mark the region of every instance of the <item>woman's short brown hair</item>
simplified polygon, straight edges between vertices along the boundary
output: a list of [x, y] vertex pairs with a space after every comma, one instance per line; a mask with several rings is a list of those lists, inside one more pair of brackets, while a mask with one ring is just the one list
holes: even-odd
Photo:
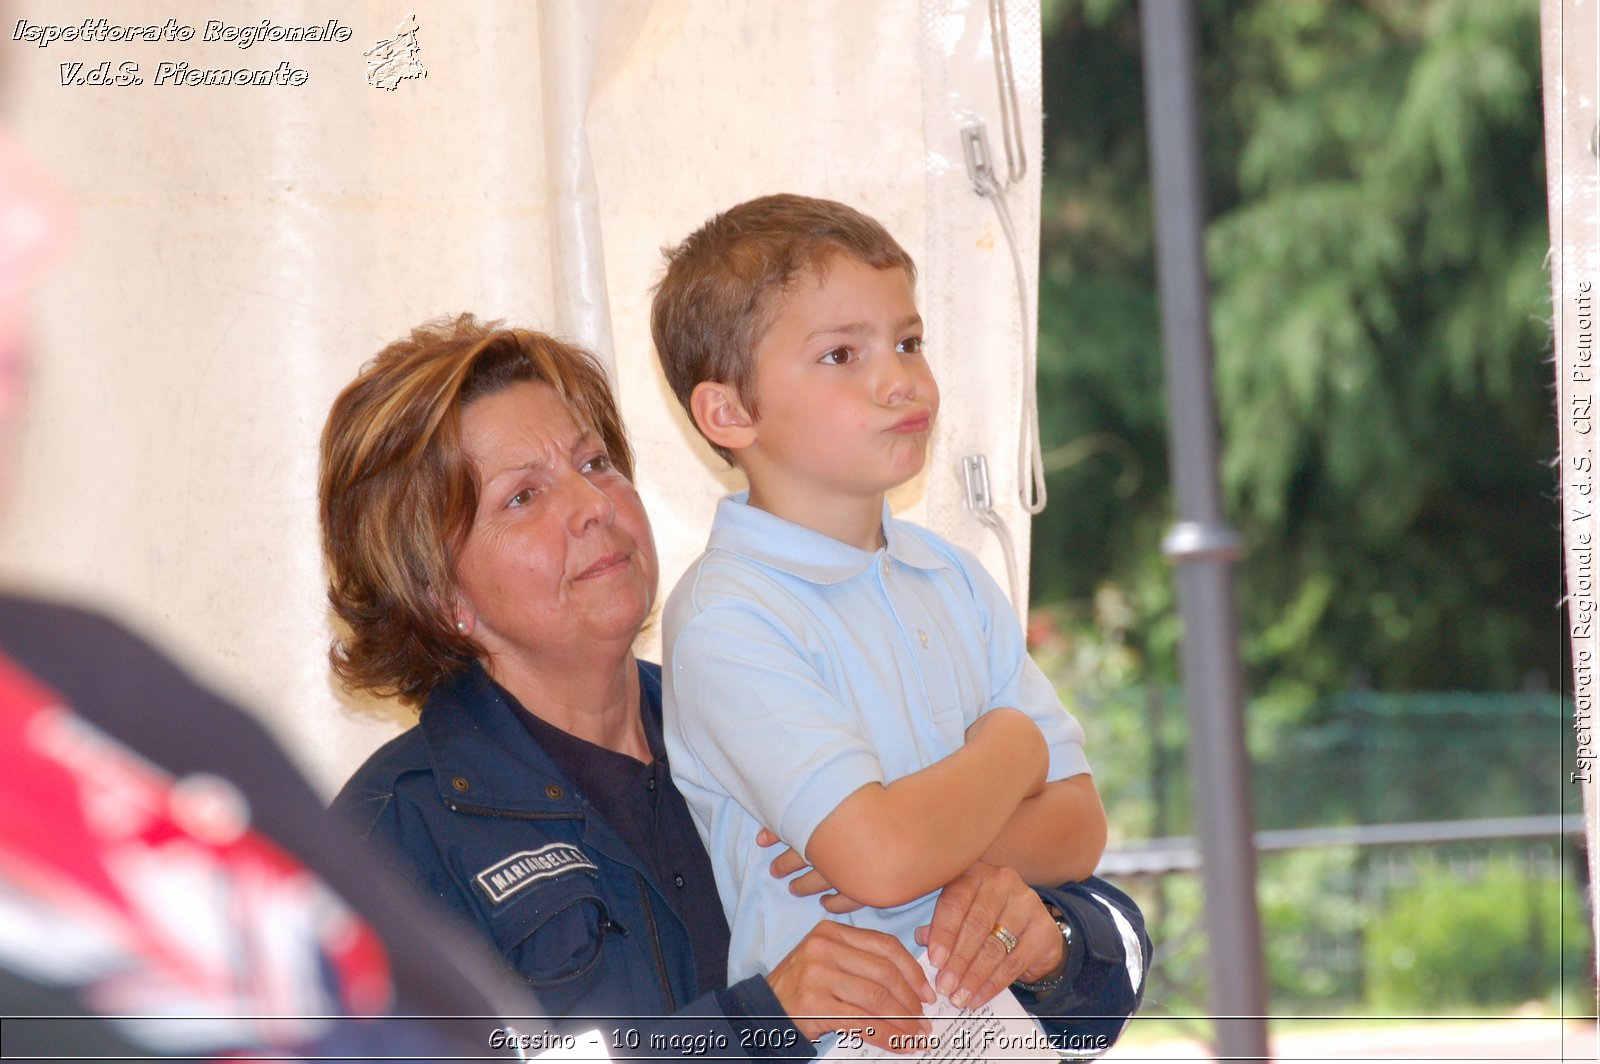
[[461, 413], [470, 403], [524, 380], [547, 383], [604, 442], [613, 465], [631, 479], [633, 456], [604, 371], [589, 353], [532, 330], [505, 327], [464, 315], [427, 322], [378, 353], [335, 400], [322, 436], [319, 498], [330, 602], [349, 634], [335, 637], [329, 652], [332, 667], [345, 685], [419, 705], [436, 683], [480, 655], [481, 647], [455, 629], [452, 616], [456, 593], [453, 560], [471, 528], [478, 501], [478, 478], [461, 441]]

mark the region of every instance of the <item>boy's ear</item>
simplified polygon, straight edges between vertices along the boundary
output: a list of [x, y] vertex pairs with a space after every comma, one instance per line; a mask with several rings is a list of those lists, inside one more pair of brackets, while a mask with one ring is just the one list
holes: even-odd
[[690, 412], [698, 429], [712, 443], [731, 451], [739, 451], [749, 446], [754, 440], [756, 434], [753, 421], [738, 396], [734, 386], [722, 382], [704, 381], [695, 386], [690, 396]]

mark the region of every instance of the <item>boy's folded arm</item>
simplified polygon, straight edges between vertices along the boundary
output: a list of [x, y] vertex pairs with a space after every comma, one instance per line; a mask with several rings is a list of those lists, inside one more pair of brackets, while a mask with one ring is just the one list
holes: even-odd
[[1082, 881], [1095, 871], [1106, 843], [1107, 827], [1105, 814], [1091, 774], [1083, 773], [1047, 783], [1038, 794], [1023, 799], [982, 857], [985, 862], [1013, 867], [1027, 883], [1037, 886], [1054, 886], [1062, 883]]
[[997, 709], [983, 715], [970, 730], [962, 747], [936, 763], [886, 785], [872, 784], [858, 788], [835, 807], [811, 834], [804, 856], [838, 892], [869, 906], [886, 907], [903, 904], [944, 885], [984, 855], [1023, 801], [1042, 787], [1049, 754], [1037, 726], [1017, 709]]
[[1096, 867], [1105, 843], [1105, 818], [1083, 752], [1084, 735], [1081, 725], [1063, 705], [1054, 686], [1028, 655], [1025, 637], [1003, 589], [975, 559], [966, 566], [975, 598], [983, 604], [985, 633], [994, 685], [989, 693], [990, 705], [1015, 706], [1028, 713], [1039, 725], [1051, 749], [1050, 781], [1044, 791], [1022, 803], [983, 858], [987, 863], [1013, 867], [1029, 884], [1047, 886], [1080, 881]]

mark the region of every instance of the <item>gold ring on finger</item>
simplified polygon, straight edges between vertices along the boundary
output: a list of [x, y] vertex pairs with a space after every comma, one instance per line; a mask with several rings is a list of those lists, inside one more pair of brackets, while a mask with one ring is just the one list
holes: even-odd
[[996, 939], [1003, 947], [1008, 956], [1016, 949], [1019, 940], [1010, 930], [997, 923], [991, 928], [990, 935]]

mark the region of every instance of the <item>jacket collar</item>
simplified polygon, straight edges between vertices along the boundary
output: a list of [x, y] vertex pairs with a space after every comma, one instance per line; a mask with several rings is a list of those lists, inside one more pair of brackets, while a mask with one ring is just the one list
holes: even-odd
[[[502, 812], [549, 816], [583, 816], [587, 808], [569, 782], [515, 714], [525, 711], [513, 697], [491, 678], [478, 662], [436, 684], [426, 701], [419, 722], [441, 799], [448, 805], [478, 806]], [[661, 686], [659, 666], [638, 662], [642, 704], [659, 719]]]
[[719, 502], [707, 549], [721, 549], [747, 557], [763, 565], [808, 582], [823, 585], [843, 583], [866, 571], [882, 556], [915, 568], [934, 570], [948, 567], [948, 562], [893, 516], [885, 500], [882, 521], [887, 546], [877, 551], [865, 551], [749, 505], [747, 491], [725, 497]]

